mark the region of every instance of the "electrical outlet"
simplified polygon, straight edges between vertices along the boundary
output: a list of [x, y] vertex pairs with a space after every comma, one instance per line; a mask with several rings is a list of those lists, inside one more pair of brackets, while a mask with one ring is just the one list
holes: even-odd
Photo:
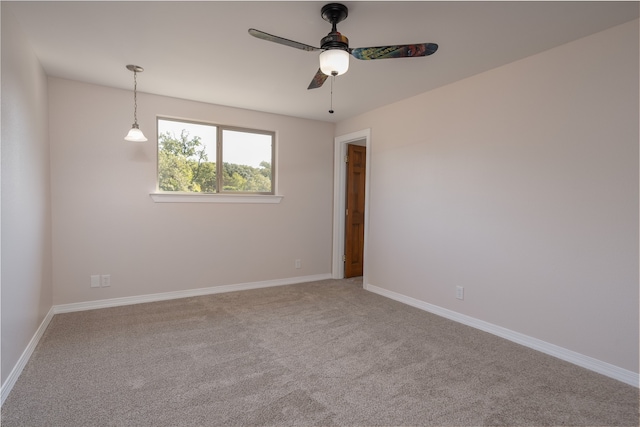
[[99, 288], [100, 286], [100, 275], [91, 275], [90, 278], [90, 287], [93, 288]]
[[111, 284], [110, 279], [110, 275], [102, 275], [101, 278], [101, 287], [110, 287]]
[[456, 298], [462, 300], [464, 299], [464, 287], [460, 286], [456, 286]]
[[300, 269], [301, 267], [301, 261], [300, 259], [296, 259], [295, 262], [295, 267], [296, 269]]

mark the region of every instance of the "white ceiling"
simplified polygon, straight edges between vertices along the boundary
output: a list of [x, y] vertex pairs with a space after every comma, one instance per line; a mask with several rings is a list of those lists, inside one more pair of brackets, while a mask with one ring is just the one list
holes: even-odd
[[631, 20], [638, 17], [638, 2], [480, 2], [411, 2], [345, 1], [350, 16], [338, 25], [338, 30], [349, 39], [351, 48], [396, 44], [431, 42], [439, 44], [439, 50], [430, 57], [362, 61], [352, 58], [349, 72], [334, 81], [333, 115], [328, 113], [330, 102], [330, 78], [320, 89], [306, 90], [318, 67], [318, 53], [308, 52], [253, 38], [247, 31], [250, 27], [316, 47], [330, 30], [330, 25], [320, 17], [320, 8], [328, 2], [302, 1], [270, 2], [220, 1], [141, 1], [3, 2], [22, 28], [48, 75], [124, 89], [133, 89], [133, 74], [124, 67], [128, 64], [140, 65], [146, 70], [138, 76], [138, 90], [143, 92], [325, 121], [339, 121], [381, 106], [407, 98]]

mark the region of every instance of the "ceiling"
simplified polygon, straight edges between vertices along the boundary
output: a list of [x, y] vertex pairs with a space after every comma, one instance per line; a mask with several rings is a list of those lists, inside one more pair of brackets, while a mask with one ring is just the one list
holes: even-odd
[[314, 46], [330, 31], [330, 24], [321, 18], [320, 11], [325, 2], [307, 1], [259, 2], [237, 1], [138, 1], [4, 2], [29, 40], [47, 75], [129, 90], [133, 87], [133, 74], [124, 67], [128, 64], [140, 65], [146, 70], [138, 76], [138, 91], [317, 120], [336, 122], [433, 89], [637, 18], [639, 2], [554, 2], [506, 2], [344, 1], [350, 12], [347, 19], [338, 24], [338, 31], [349, 38], [350, 48], [428, 42], [439, 44], [439, 51], [428, 57], [364, 61], [351, 58], [349, 72], [335, 78], [333, 89], [333, 114], [329, 114], [331, 89], [330, 78], [320, 89], [306, 90], [318, 67], [318, 53], [304, 51], [254, 38], [246, 30], [252, 28]]

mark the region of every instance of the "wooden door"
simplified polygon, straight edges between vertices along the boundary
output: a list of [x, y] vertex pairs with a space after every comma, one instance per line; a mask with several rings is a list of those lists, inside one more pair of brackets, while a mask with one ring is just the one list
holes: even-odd
[[347, 152], [346, 194], [345, 247], [345, 258], [344, 278], [363, 276], [364, 226], [365, 192], [366, 148], [367, 147], [349, 144]]

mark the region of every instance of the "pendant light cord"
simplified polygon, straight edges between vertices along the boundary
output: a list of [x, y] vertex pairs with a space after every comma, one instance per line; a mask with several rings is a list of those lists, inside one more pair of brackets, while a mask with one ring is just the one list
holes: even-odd
[[134, 69], [134, 123], [137, 124], [137, 73]]

